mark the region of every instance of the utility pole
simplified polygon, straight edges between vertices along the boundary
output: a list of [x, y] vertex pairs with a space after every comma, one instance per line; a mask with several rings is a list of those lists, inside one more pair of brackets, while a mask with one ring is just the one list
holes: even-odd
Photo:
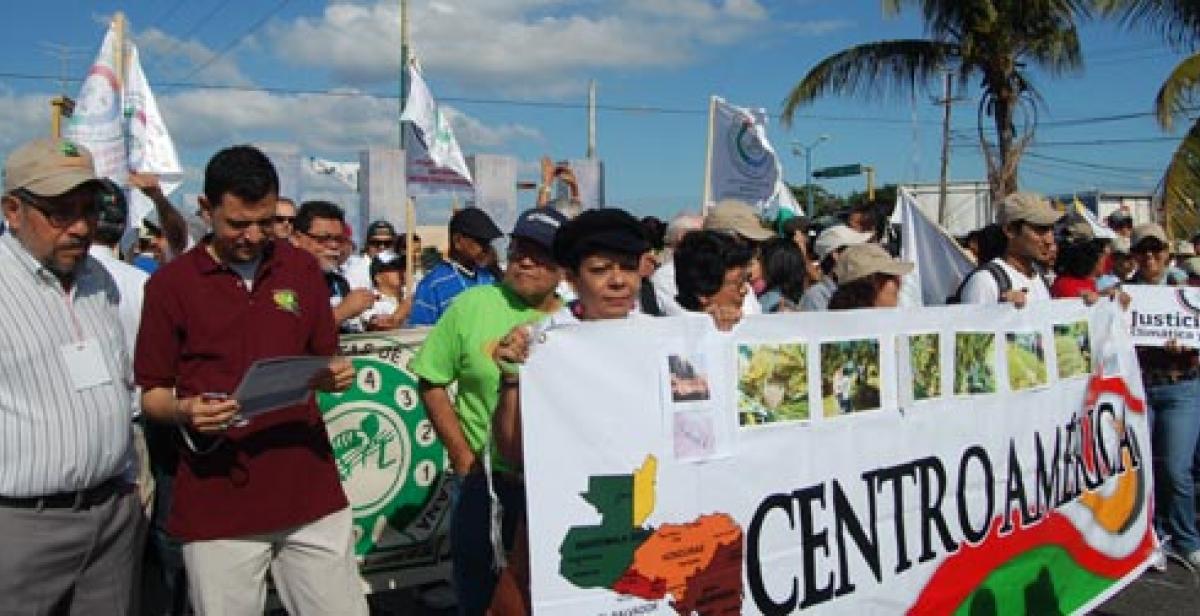
[[[416, 212], [415, 214], [415, 199], [409, 195], [405, 201], [405, 265], [406, 283], [405, 296], [411, 298], [415, 288], [415, 261], [417, 257], [414, 251]], [[400, 90], [399, 95], [400, 115], [406, 106], [409, 89], [409, 7], [409, 0], [400, 0], [400, 33], [401, 37], [400, 60]], [[400, 126], [399, 144], [405, 160], [404, 169], [400, 172], [406, 174], [408, 153], [406, 147], [406, 138], [403, 120]], [[405, 183], [407, 194], [407, 177]]]
[[588, 105], [587, 159], [594, 159], [596, 154], [596, 80], [592, 79], [589, 84]]
[[69, 82], [69, 63], [81, 49], [64, 45], [48, 42], [41, 42], [42, 46], [46, 52], [57, 57], [60, 63], [60, 94], [51, 99], [51, 135], [54, 139], [61, 137], [63, 120], [71, 116], [74, 108], [74, 102], [67, 94], [67, 89]]
[[953, 103], [959, 100], [953, 97], [953, 71], [947, 69], [944, 73], [944, 98], [934, 100], [936, 104], [942, 105], [944, 109], [943, 122], [942, 148], [939, 190], [938, 223], [944, 227], [946, 223], [948, 192], [948, 179], [950, 156], [950, 136], [951, 112]]
[[805, 186], [806, 198], [806, 214], [811, 221], [815, 216], [814, 191], [812, 169], [812, 154], [814, 149], [824, 142], [830, 139], [829, 134], [823, 134], [816, 139], [813, 143], [806, 145], [798, 141], [792, 143], [794, 156], [803, 156], [805, 160], [805, 168], [806, 182]]

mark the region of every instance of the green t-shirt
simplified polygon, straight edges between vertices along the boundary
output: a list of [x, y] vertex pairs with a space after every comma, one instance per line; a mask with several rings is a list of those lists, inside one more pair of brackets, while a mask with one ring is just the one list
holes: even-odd
[[[547, 314], [526, 304], [522, 299], [502, 284], [472, 287], [458, 295], [430, 332], [408, 368], [421, 378], [436, 385], [456, 384], [455, 410], [467, 441], [472, 450], [478, 454], [489, 441], [493, 414], [499, 399], [500, 372], [492, 357], [492, 350], [501, 338], [516, 326], [543, 320]], [[496, 468], [507, 470], [513, 468], [498, 457], [493, 450], [493, 463]]]

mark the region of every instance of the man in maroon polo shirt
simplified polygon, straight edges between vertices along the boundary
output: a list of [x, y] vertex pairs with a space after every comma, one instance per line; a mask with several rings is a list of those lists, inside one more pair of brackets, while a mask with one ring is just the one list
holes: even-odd
[[[303, 355], [334, 356], [337, 338], [326, 287], [316, 261], [308, 254], [271, 235], [279, 178], [267, 157], [250, 146], [234, 146], [218, 153], [207, 163], [201, 207], [210, 214], [213, 232], [196, 247], [160, 269], [147, 285], [135, 360], [136, 380], [143, 389], [143, 411], [153, 419], [178, 425], [180, 455], [167, 529], [182, 541], [191, 603], [198, 614], [261, 614], [265, 597], [265, 574], [269, 566], [285, 607], [293, 614], [367, 614], [367, 607], [358, 578], [352, 543], [352, 516], [336, 470], [325, 426], [313, 401], [253, 418], [247, 425], [235, 425], [238, 403], [215, 394], [232, 394], [252, 362], [268, 357]], [[347, 360], [335, 358], [311, 386], [328, 391], [345, 390], [354, 374]]]

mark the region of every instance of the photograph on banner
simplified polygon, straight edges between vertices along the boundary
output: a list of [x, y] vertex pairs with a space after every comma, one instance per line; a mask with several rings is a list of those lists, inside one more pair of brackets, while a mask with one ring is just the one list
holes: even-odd
[[1017, 391], [1044, 386], [1048, 383], [1048, 373], [1043, 335], [1036, 331], [1022, 331], [1020, 332], [1007, 332], [1006, 337], [1006, 352], [1010, 390]]
[[823, 409], [825, 417], [829, 417], [881, 409], [881, 392], [880, 347], [878, 339], [855, 339], [821, 343], [820, 357]]
[[702, 354], [696, 353], [690, 355], [678, 354], [669, 354], [666, 359], [668, 369], [671, 395], [672, 401], [676, 403], [706, 401], [710, 399], [711, 394], [709, 386], [706, 365]]
[[740, 426], [747, 426], [805, 420], [811, 419], [808, 385], [808, 345], [803, 343], [788, 343], [784, 344], [738, 344], [738, 413]]
[[714, 457], [718, 451], [714, 415], [710, 408], [702, 407], [697, 409], [676, 410], [673, 414], [673, 447], [676, 461], [699, 461]]
[[1092, 356], [1089, 327], [1088, 322], [1082, 320], [1072, 323], [1054, 324], [1053, 328], [1059, 378], [1064, 379], [1091, 374]]
[[955, 371], [954, 375], [955, 395], [966, 395], [991, 394], [997, 392], [997, 379], [995, 359], [996, 334], [991, 332], [957, 332], [955, 339]]
[[942, 395], [941, 386], [941, 362], [940, 335], [936, 333], [926, 333], [907, 336], [910, 363], [912, 375], [912, 396], [914, 401], [920, 401], [938, 398]]

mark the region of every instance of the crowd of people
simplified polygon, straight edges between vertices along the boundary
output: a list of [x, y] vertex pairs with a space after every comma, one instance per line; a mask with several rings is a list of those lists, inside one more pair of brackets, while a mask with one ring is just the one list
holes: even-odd
[[[385, 220], [370, 223], [358, 249], [343, 209], [328, 201], [295, 202], [279, 195], [279, 180], [269, 159], [254, 147], [237, 146], [218, 151], [206, 165], [199, 207], [208, 233], [194, 240], [152, 177], [135, 176], [130, 183], [156, 202], [155, 214], [132, 244], [125, 242], [128, 208], [121, 189], [94, 174], [90, 153], [70, 141], [41, 139], [17, 148], [5, 162], [0, 268], [0, 440], [0, 613], [132, 613], [150, 596], [156, 613], [262, 614], [268, 569], [281, 601], [289, 613], [367, 614], [353, 550], [352, 517], [318, 408], [310, 401], [244, 422], [232, 393], [251, 364], [266, 357], [305, 355], [332, 358], [309, 384], [316, 391], [343, 391], [354, 379], [351, 362], [337, 356], [338, 334], [428, 325], [428, 335], [411, 363], [428, 416], [448, 454], [454, 491], [450, 525], [454, 589], [460, 614], [523, 613], [529, 604], [520, 396], [522, 365], [539, 330], [584, 321], [692, 315], [728, 332], [751, 314], [898, 308], [903, 280], [915, 266], [894, 257], [896, 248], [884, 208], [869, 204], [820, 229], [800, 217], [768, 225], [750, 205], [734, 200], [719, 201], [703, 215], [684, 213], [666, 222], [613, 208], [578, 211], [539, 206], [520, 213], [512, 229], [503, 230], [481, 209], [470, 207], [452, 213], [446, 254], [429, 263], [429, 252]], [[977, 265], [947, 303], [1024, 305], [1058, 298], [1129, 303], [1121, 285], [1200, 284], [1200, 238], [1172, 245], [1162, 227], [1118, 213], [1106, 220], [1116, 239], [1097, 238], [1093, 225], [1065, 216], [1040, 195], [1016, 192], [999, 203], [997, 222], [961, 239]], [[1194, 484], [1200, 453], [1200, 363], [1196, 351], [1170, 344], [1136, 349], [1150, 403], [1160, 531], [1173, 555], [1200, 567]], [[849, 365], [838, 402], [850, 404]], [[507, 236], [505, 256], [497, 255], [497, 240]]]

